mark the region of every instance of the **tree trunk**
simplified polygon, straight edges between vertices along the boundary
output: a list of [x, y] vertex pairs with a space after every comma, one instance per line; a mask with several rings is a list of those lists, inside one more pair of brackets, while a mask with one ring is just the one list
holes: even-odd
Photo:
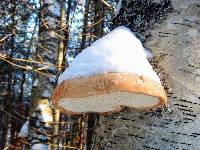
[[[65, 1], [63, 0], [61, 0], [60, 5], [61, 5], [60, 8], [60, 31], [59, 35], [61, 36], [61, 40], [60, 38], [58, 47], [57, 62], [57, 77], [59, 76], [62, 70], [62, 66], [64, 58], [64, 57], [65, 47], [66, 49], [65, 44], [66, 44], [65, 41], [69, 39], [65, 39], [65, 37], [64, 33], [67, 32], [68, 34], [68, 31], [66, 31], [65, 17], [66, 13], [65, 8]], [[66, 32], [63, 32], [64, 31]]]
[[94, 39], [97, 39], [103, 36], [103, 32], [104, 22], [103, 24], [104, 20], [104, 8], [103, 4], [101, 0], [95, 0], [94, 3], [94, 16], [95, 14], [94, 19], [94, 34], [96, 38]]
[[85, 5], [84, 18], [83, 25], [82, 38], [80, 52], [79, 53], [84, 49], [86, 48], [87, 32], [88, 32], [88, 16], [89, 12], [90, 0], [86, 0]]
[[[64, 33], [69, 32], [66, 29], [67, 25], [66, 27], [65, 17], [66, 13], [65, 8], [65, 2], [66, 1], [62, 0], [60, 2], [60, 27], [59, 25], [60, 30], [59, 34], [61, 37], [59, 41], [57, 57], [57, 79], [58, 77], [62, 71], [63, 70], [63, 66], [62, 66], [64, 58], [65, 48], [66, 48], [65, 45], [66, 44], [65, 41], [69, 39], [65, 39], [65, 37]], [[55, 145], [59, 145], [59, 123], [58, 123], [60, 120], [60, 111], [58, 110], [54, 110], [54, 122], [56, 122], [57, 123], [53, 125], [54, 129], [53, 134], [55, 137], [53, 139], [53, 144]], [[56, 150], [57, 150], [60, 148], [58, 147], [53, 148]]]
[[[68, 0], [67, 5], [68, 7], [66, 13], [66, 25], [65, 32], [64, 49], [63, 56], [65, 59], [67, 52], [69, 40], [69, 35], [70, 31], [69, 26], [70, 28], [69, 24], [70, 26], [70, 16], [72, 4], [72, 0]], [[69, 64], [65, 63], [65, 61], [63, 61], [63, 65], [67, 67], [68, 65]], [[65, 69], [64, 67], [63, 69]]]
[[[52, 137], [53, 133], [51, 124], [53, 120], [53, 116], [54, 114], [50, 102], [51, 93], [56, 83], [56, 75], [57, 69], [56, 67], [57, 53], [59, 46], [59, 39], [63, 40], [63, 36], [58, 34], [60, 23], [60, 9], [61, 4], [60, 1], [54, 0], [51, 1], [45, 0], [40, 1], [39, 22], [40, 28], [39, 26], [38, 45], [36, 52], [36, 60], [42, 63], [36, 67], [40, 69], [35, 69], [34, 75], [34, 79], [32, 93], [32, 103], [33, 107], [30, 112], [31, 114], [29, 130], [29, 136], [31, 147], [31, 149], [50, 149], [55, 146], [52, 143]], [[60, 45], [64, 43], [60, 43]]]
[[159, 74], [165, 87], [167, 93], [169, 104], [166, 108], [158, 109], [150, 111], [142, 111], [131, 109], [126, 109], [122, 112], [107, 116], [101, 116], [100, 121], [100, 125], [96, 131], [98, 134], [97, 141], [95, 145], [96, 149], [112, 149], [121, 150], [142, 149], [146, 150], [153, 149], [199, 149], [200, 145], [199, 139], [200, 139], [200, 87], [200, 59], [199, 42], [200, 34], [199, 29], [200, 19], [200, 13], [199, 0], [188, 1], [168, 0], [156, 1], [133, 0], [129, 1], [123, 1], [122, 8], [119, 15], [114, 20], [115, 26], [121, 25], [125, 25], [131, 29], [143, 42], [145, 46], [153, 51], [154, 57], [152, 60], [152, 64], [154, 68]]

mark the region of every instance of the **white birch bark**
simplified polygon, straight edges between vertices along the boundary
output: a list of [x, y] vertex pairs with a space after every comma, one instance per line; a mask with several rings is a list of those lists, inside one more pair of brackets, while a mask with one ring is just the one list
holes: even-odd
[[32, 101], [33, 107], [31, 110], [31, 116], [29, 126], [29, 131], [28, 138], [30, 141], [30, 149], [35, 150], [43, 149], [41, 150], [51, 149], [53, 146], [52, 140], [53, 130], [51, 124], [54, 118], [54, 112], [51, 106], [50, 98], [51, 94], [56, 82], [56, 65], [58, 46], [60, 37], [58, 31], [59, 31], [60, 7], [60, 1], [54, 0], [49, 1], [49, 0], [40, 1], [41, 8], [39, 14], [39, 25], [38, 46], [35, 55], [36, 60], [41, 62], [43, 62], [36, 67], [41, 69], [37, 70], [47, 74], [52, 74], [49, 76], [43, 75], [37, 72], [34, 73], [34, 80], [32, 94]]
[[97, 134], [96, 149], [135, 150], [135, 149], [152, 150], [187, 149], [196, 150], [200, 148], [200, 83], [200, 32], [199, 28], [200, 20], [200, 4], [199, 0], [172, 0], [171, 4], [173, 8], [172, 13], [169, 13], [166, 19], [159, 23], [154, 24], [154, 27], [148, 30], [152, 36], [145, 39], [144, 45], [152, 50], [154, 55], [152, 62], [156, 70], [159, 74], [166, 89], [169, 105], [168, 109], [155, 110], [151, 111], [140, 111], [131, 109], [127, 109], [119, 113], [107, 116], [101, 116], [100, 124], [96, 129]]

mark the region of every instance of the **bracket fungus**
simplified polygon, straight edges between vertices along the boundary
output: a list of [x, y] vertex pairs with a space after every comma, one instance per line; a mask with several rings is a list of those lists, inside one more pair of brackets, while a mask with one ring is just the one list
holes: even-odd
[[152, 68], [146, 57], [145, 51], [142, 44], [128, 28], [121, 26], [112, 31], [100, 39], [96, 41], [89, 47], [82, 51], [72, 62], [69, 66], [58, 79], [59, 85], [54, 89], [52, 97], [52, 102], [55, 107], [64, 113], [78, 114], [91, 112], [102, 113], [114, 112], [122, 110], [124, 106], [141, 109], [154, 108], [166, 104], [167, 100], [166, 95], [159, 78]]

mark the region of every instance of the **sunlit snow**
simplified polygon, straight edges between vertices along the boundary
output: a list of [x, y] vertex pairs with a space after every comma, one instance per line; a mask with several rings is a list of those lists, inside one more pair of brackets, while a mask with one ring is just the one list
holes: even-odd
[[112, 31], [105, 36], [96, 41], [89, 47], [84, 50], [71, 62], [69, 66], [58, 79], [58, 81], [60, 84], [63, 80], [89, 76], [111, 72], [119, 72], [130, 73], [144, 76], [149, 78], [159, 83], [160, 83], [159, 77], [157, 75], [153, 70], [151, 66], [146, 57], [145, 49], [139, 39], [137, 39], [135, 35], [127, 28], [123, 26], [121, 26]]
[[31, 150], [48, 150], [48, 145], [42, 144], [34, 144], [31, 146]]

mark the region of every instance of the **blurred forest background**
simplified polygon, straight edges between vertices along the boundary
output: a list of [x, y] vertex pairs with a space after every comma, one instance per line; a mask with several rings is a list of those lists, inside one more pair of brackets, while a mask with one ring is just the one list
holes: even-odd
[[[58, 149], [67, 149], [71, 147], [73, 149], [81, 149], [91, 142], [92, 127], [94, 123], [94, 116], [70, 116], [62, 114], [60, 115], [58, 111], [52, 109], [50, 100], [52, 89], [56, 86], [57, 78], [62, 71], [67, 67], [69, 62], [79, 53], [97, 39], [101, 37], [109, 31], [111, 26], [112, 20], [116, 6], [118, 1], [104, 0], [22, 0], [8, 0], [0, 2], [0, 149], [30, 149], [35, 144], [35, 149], [45, 149], [49, 148]], [[21, 126], [25, 123], [21, 132]], [[88, 118], [92, 124], [88, 123]], [[26, 132], [28, 127], [29, 133]]]

